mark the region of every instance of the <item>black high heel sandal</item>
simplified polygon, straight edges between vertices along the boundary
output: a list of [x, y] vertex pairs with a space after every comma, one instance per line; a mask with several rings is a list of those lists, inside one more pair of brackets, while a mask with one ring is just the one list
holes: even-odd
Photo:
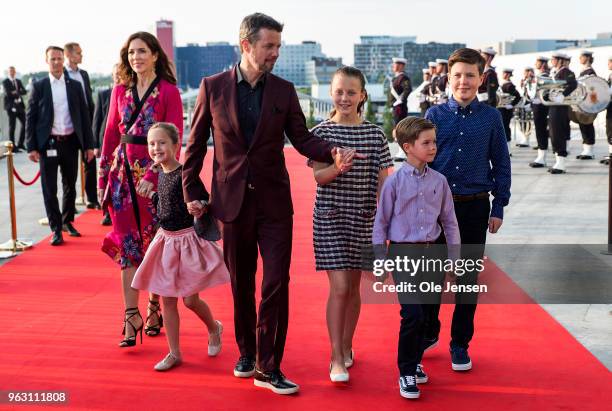
[[152, 312], [147, 316], [147, 323], [151, 317], [155, 314], [158, 318], [157, 324], [151, 326], [147, 325], [144, 329], [145, 334], [152, 337], [160, 334], [161, 329], [163, 326], [163, 318], [161, 313], [161, 309], [160, 305], [158, 301], [149, 300], [149, 306], [146, 308]]
[[[132, 327], [134, 334], [132, 337], [126, 338], [119, 343], [119, 347], [123, 348], [127, 347], [131, 347], [136, 345], [136, 339], [139, 331], [140, 333], [140, 339], [142, 345], [142, 332], [144, 323], [137, 307], [135, 308], [129, 308], [125, 310], [125, 314], [124, 325], [122, 335], [126, 335], [126, 328], [128, 324]], [[132, 317], [136, 317], [136, 316], [140, 318], [141, 322], [140, 326], [138, 328], [130, 321]]]

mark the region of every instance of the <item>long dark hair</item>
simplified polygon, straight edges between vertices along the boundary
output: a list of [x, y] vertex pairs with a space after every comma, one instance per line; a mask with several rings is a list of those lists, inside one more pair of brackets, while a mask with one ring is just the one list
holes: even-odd
[[170, 83], [176, 85], [177, 81], [174, 72], [174, 67], [163, 50], [157, 38], [149, 32], [137, 32], [129, 36], [129, 37], [122, 47], [120, 53], [120, 61], [118, 65], [118, 72], [122, 85], [130, 86], [136, 84], [136, 74], [132, 69], [129, 63], [128, 56], [128, 51], [130, 43], [135, 39], [139, 39], [146, 43], [153, 54], [157, 54], [157, 59], [155, 67], [156, 75]]
[[[368, 96], [365, 85], [366, 85], [366, 80], [364, 74], [358, 69], [354, 67], [348, 66], [343, 66], [336, 70], [332, 78], [332, 84], [335, 77], [340, 74], [347, 76], [352, 77], [359, 79], [361, 86], [361, 91], [365, 93], [365, 98], [358, 104], [357, 111], [359, 116], [361, 116], [363, 112], [363, 108], [368, 99]], [[332, 118], [337, 113], [334, 107], [330, 112], [329, 117]]]

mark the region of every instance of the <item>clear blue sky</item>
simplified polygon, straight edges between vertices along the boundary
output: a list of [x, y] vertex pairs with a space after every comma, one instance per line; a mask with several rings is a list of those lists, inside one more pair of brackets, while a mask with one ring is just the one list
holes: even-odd
[[297, 43], [306, 40], [319, 41], [326, 55], [343, 57], [345, 63], [353, 63], [353, 46], [363, 34], [416, 35], [417, 41], [464, 42], [473, 47], [492, 45], [499, 41], [520, 38], [593, 38], [599, 32], [612, 32], [612, 1], [600, 0], [571, 1], [529, 0], [496, 1], [492, 0], [442, 0], [438, 1], [412, 0], [327, 0], [244, 1], [150, 0], [145, 1], [105, 0], [98, 2], [78, 2], [62, 0], [47, 1], [21, 0], [2, 7], [0, 75], [4, 74], [7, 66], [15, 65], [20, 73], [45, 69], [44, 50], [48, 44], [62, 45], [69, 41], [79, 41], [85, 54], [82, 67], [92, 72], [108, 73], [125, 38], [134, 31], [153, 30], [155, 21], [163, 17], [175, 21], [175, 41], [178, 46], [191, 42], [224, 41], [236, 43], [239, 24], [243, 16], [256, 11], [267, 13], [284, 23], [283, 40], [288, 43]]

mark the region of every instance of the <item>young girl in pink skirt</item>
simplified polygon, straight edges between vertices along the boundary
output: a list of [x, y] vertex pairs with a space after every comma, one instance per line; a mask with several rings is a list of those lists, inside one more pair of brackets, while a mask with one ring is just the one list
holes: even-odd
[[165, 371], [181, 364], [182, 360], [179, 344], [179, 318], [177, 306], [178, 298], [182, 298], [186, 307], [195, 312], [208, 328], [208, 356], [217, 356], [221, 350], [221, 335], [223, 331], [222, 323], [214, 318], [209, 306], [197, 295], [200, 291], [219, 284], [229, 282], [229, 274], [225, 265], [221, 248], [216, 243], [204, 240], [197, 235], [194, 229], [194, 219], [188, 212], [184, 201], [182, 187], [182, 165], [176, 158], [176, 154], [179, 149], [179, 135], [175, 124], [159, 122], [150, 127], [147, 138], [149, 155], [157, 165], [161, 166], [158, 185], [158, 191], [153, 197], [153, 201], [156, 205], [160, 226], [146, 253], [136, 273], [131, 286], [136, 289], [146, 290], [162, 296], [165, 311], [164, 316], [168, 343], [170, 351], [163, 360], [156, 364], [154, 370]]

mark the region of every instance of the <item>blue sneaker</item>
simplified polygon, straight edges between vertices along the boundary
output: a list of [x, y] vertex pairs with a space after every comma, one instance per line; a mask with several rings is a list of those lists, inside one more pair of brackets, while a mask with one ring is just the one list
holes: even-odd
[[472, 363], [467, 351], [467, 349], [460, 347], [451, 347], [450, 349], [452, 364], [452, 369], [455, 371], [469, 371], [472, 367]]
[[428, 382], [428, 377], [426, 373], [424, 371], [422, 364], [418, 364], [416, 370], [416, 380], [417, 384], [423, 384]]
[[415, 399], [419, 398], [420, 394], [419, 388], [417, 386], [416, 377], [411, 375], [407, 375], [405, 376], [400, 376], [399, 381], [400, 395], [404, 398], [411, 399]]

